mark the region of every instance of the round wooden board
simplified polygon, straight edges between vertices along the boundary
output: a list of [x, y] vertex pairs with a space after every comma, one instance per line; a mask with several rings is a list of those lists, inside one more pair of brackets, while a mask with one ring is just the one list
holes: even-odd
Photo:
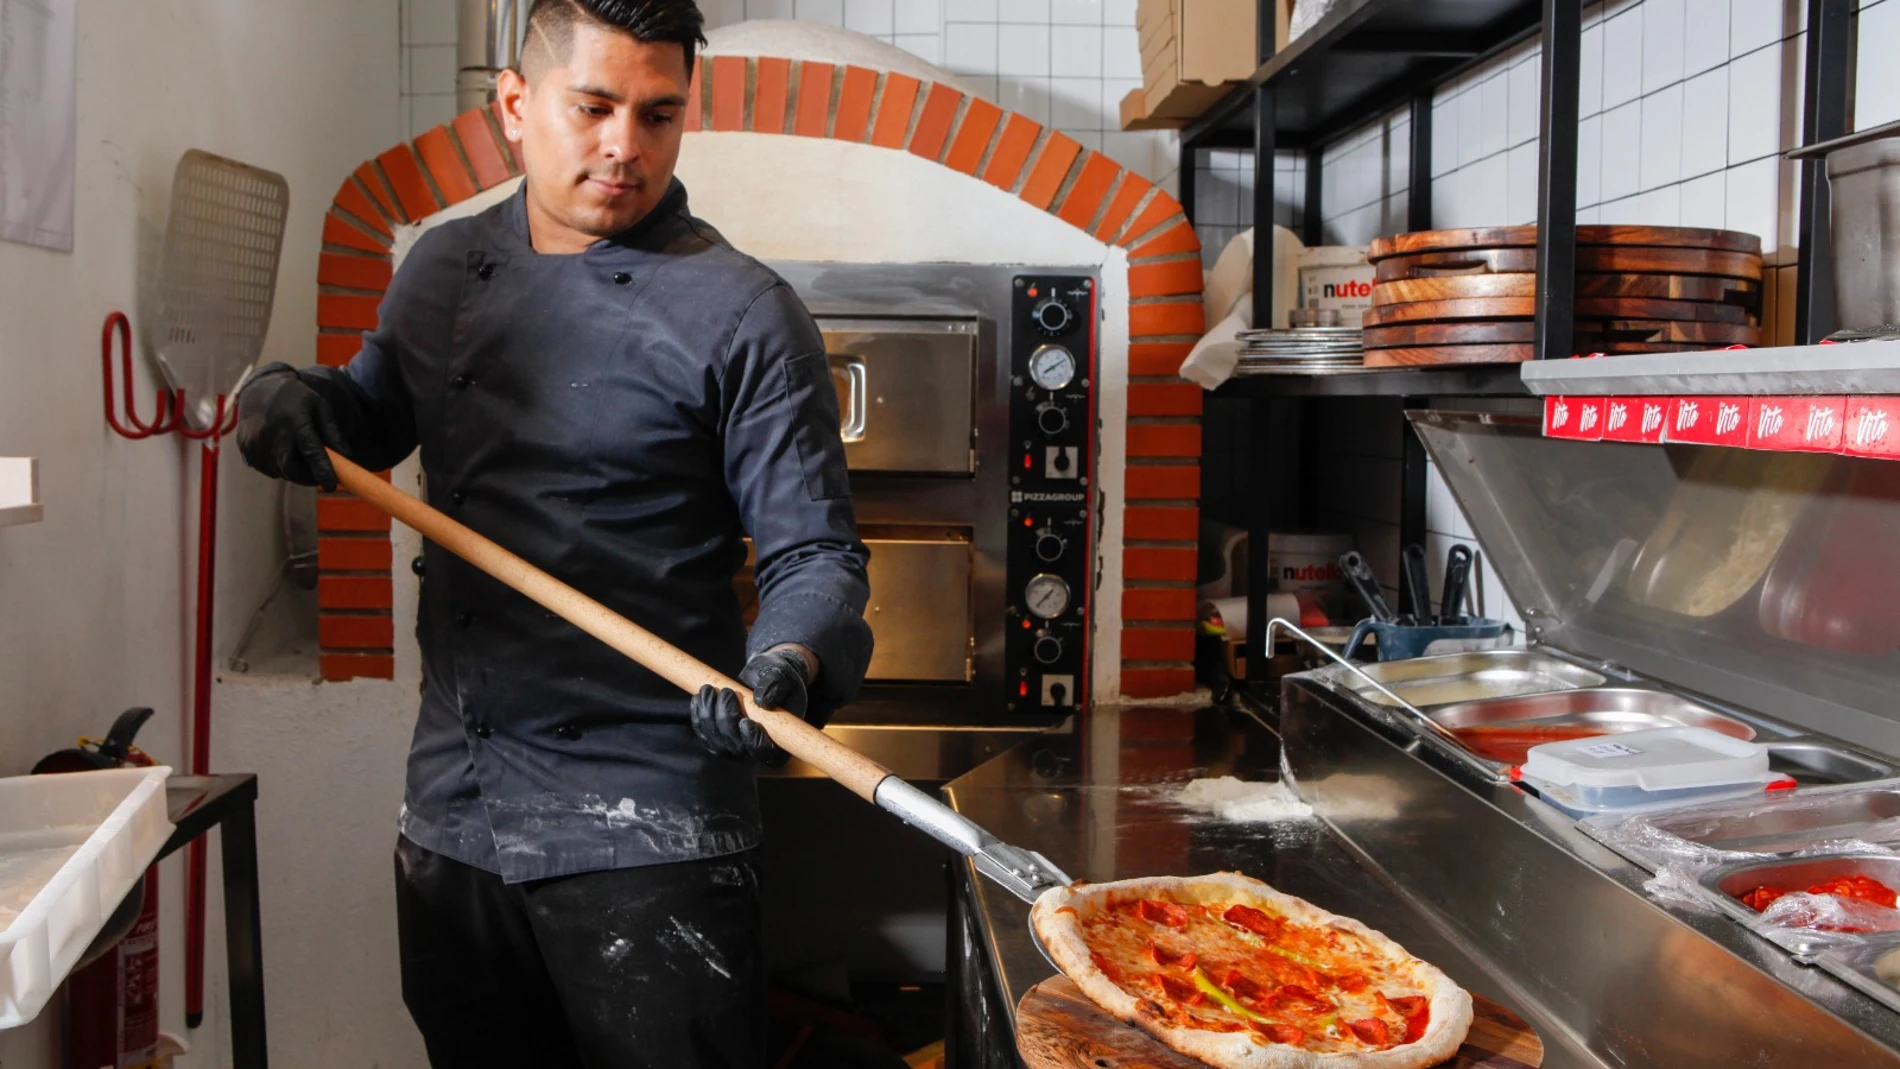
[[[1580, 351], [1633, 351], [1623, 347], [1635, 344], [1668, 345], [1667, 352], [1686, 346], [1705, 348], [1737, 344], [1760, 345], [1760, 328], [1750, 325], [1668, 321], [1578, 320], [1572, 335]], [[1365, 328], [1362, 343], [1366, 349], [1475, 344], [1527, 344], [1536, 340], [1534, 319], [1433, 323], [1403, 323]]]
[[1425, 366], [1429, 365], [1513, 363], [1531, 361], [1535, 356], [1535, 346], [1531, 344], [1465, 344], [1369, 349], [1365, 353], [1365, 367]]
[[[1645, 246], [1582, 246], [1577, 249], [1576, 271], [1588, 273], [1621, 273], [1701, 275], [1757, 280], [1762, 277], [1761, 258], [1758, 254]], [[1536, 269], [1536, 250], [1531, 248], [1507, 248], [1458, 252], [1429, 252], [1389, 257], [1374, 264], [1375, 282], [1438, 276], [1495, 273], [1534, 273]]]
[[[1017, 1051], [1029, 1069], [1207, 1069], [1205, 1063], [1174, 1051], [1138, 1027], [1114, 1019], [1085, 997], [1072, 981], [1059, 975], [1035, 986], [1023, 997], [1016, 1014]], [[1540, 1069], [1543, 1057], [1543, 1042], [1522, 1018], [1500, 1005], [1474, 993], [1474, 1020], [1464, 1045], [1441, 1069]]]
[[[1479, 297], [1450, 300], [1430, 300], [1374, 306], [1365, 311], [1362, 322], [1365, 327], [1379, 327], [1398, 323], [1531, 317], [1536, 314], [1535, 297]], [[1579, 298], [1574, 301], [1577, 318], [1680, 321], [1749, 324], [1752, 320], [1745, 308], [1714, 302], [1694, 302], [1615, 297], [1611, 298]]]
[[[1725, 251], [1761, 255], [1760, 239], [1755, 235], [1736, 231], [1694, 228], [1602, 225], [1577, 226], [1576, 241], [1579, 248], [1590, 246], [1632, 245]], [[1420, 231], [1373, 239], [1366, 254], [1372, 263], [1398, 254], [1496, 248], [1534, 248], [1538, 243], [1538, 226], [1523, 226]]]
[[[1707, 276], [1657, 274], [1591, 273], [1576, 276], [1576, 297], [1624, 297], [1730, 303], [1752, 308], [1759, 304], [1759, 284], [1751, 281]], [[1416, 301], [1490, 297], [1534, 297], [1537, 283], [1533, 272], [1442, 276], [1392, 280], [1374, 285], [1371, 301], [1375, 306]]]

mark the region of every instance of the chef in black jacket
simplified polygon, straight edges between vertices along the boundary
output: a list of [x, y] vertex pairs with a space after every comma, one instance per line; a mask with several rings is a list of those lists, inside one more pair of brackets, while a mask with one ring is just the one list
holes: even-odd
[[[856, 693], [870, 657], [865, 548], [857, 536], [827, 356], [812, 318], [785, 282], [689, 213], [685, 188], [674, 178], [701, 15], [691, 0], [536, 0], [520, 69], [500, 76], [501, 123], [527, 175], [521, 189], [493, 209], [428, 230], [401, 264], [360, 352], [345, 369], [263, 367], [242, 391], [238, 442], [248, 464], [268, 475], [335, 488], [325, 445], [372, 469], [389, 468], [419, 446], [430, 503], [754, 689], [759, 700], [819, 723]], [[431, 543], [426, 546], [418, 628], [425, 683], [400, 816], [395, 870], [404, 996], [435, 1066], [759, 1066], [764, 1046], [755, 762], [784, 759], [728, 691], [687, 695]], [[748, 638], [732, 583], [751, 534], [761, 609]]]

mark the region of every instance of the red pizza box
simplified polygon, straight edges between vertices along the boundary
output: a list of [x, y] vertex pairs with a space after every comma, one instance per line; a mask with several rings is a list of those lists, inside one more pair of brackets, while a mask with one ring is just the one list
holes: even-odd
[[1842, 453], [1854, 456], [1900, 459], [1900, 397], [1881, 396], [1848, 398], [1841, 448]]
[[1586, 441], [1598, 441], [1602, 436], [1602, 415], [1604, 398], [1551, 396], [1546, 398], [1544, 432], [1547, 437]]
[[1662, 441], [1666, 423], [1667, 397], [1618, 397], [1605, 399], [1602, 438], [1607, 441], [1654, 444]]
[[1836, 452], [1840, 448], [1845, 420], [1846, 397], [1758, 397], [1751, 400], [1747, 447], [1755, 449], [1818, 452]]
[[1747, 444], [1749, 397], [1711, 396], [1674, 397], [1670, 403], [1665, 436], [1667, 441], [1692, 444], [1743, 447]]

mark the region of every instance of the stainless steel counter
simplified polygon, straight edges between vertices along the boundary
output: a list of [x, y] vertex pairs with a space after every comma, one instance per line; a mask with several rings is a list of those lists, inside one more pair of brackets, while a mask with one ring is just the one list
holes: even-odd
[[[1613, 1065], [1568, 1040], [1566, 1030], [1513, 993], [1509, 976], [1468, 953], [1441, 919], [1417, 906], [1319, 820], [1238, 826], [1181, 808], [1168, 800], [1175, 786], [1199, 776], [1231, 774], [1254, 781], [1278, 777], [1279, 741], [1265, 721], [1243, 711], [1132, 708], [1093, 711], [1085, 731], [1038, 736], [947, 785], [949, 804], [1011, 843], [1038, 850], [1074, 877], [1093, 881], [1235, 869], [1381, 930], [1467, 987], [1511, 1007], [1531, 1022], [1545, 1039], [1549, 1069], [1575, 1069]], [[953, 922], [950, 974], [962, 1004], [953, 1006], [953, 1067], [1014, 1065], [1011, 1015], [1027, 989], [1054, 973], [1028, 938], [1026, 905], [977, 876], [966, 861], [953, 865], [953, 887], [962, 923]]]

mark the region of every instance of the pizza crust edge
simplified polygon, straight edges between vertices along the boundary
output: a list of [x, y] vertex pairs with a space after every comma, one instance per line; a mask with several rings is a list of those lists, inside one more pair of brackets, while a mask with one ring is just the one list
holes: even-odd
[[[1473, 1020], [1472, 997], [1439, 969], [1410, 955], [1398, 943], [1352, 918], [1338, 916], [1240, 873], [1222, 872], [1200, 877], [1156, 877], [1052, 888], [1041, 895], [1031, 911], [1031, 925], [1065, 975], [1071, 978], [1088, 998], [1117, 1019], [1144, 1029], [1172, 1049], [1221, 1069], [1428, 1069], [1449, 1060], [1462, 1046]], [[1383, 954], [1405, 963], [1412, 979], [1428, 996], [1431, 1017], [1426, 1033], [1414, 1043], [1379, 1051], [1328, 1053], [1254, 1042], [1247, 1033], [1222, 1033], [1175, 1027], [1153, 1009], [1153, 1003], [1125, 992], [1095, 966], [1082, 935], [1082, 923], [1110, 894], [1144, 896], [1160, 893], [1182, 901], [1255, 902], [1275, 909], [1302, 925], [1335, 925], [1362, 937]], [[1058, 912], [1067, 905], [1077, 913]]]

